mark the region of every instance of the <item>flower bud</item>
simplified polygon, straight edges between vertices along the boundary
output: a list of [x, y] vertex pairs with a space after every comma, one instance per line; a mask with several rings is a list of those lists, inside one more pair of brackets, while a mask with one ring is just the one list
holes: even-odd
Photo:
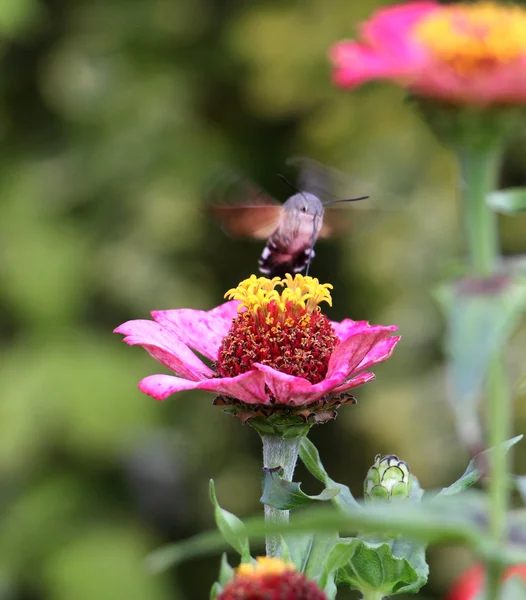
[[388, 455], [383, 457], [376, 455], [374, 464], [368, 471], [364, 484], [364, 498], [366, 502], [379, 501], [391, 501], [395, 499], [406, 499], [410, 494], [412, 482], [412, 477], [407, 464], [403, 461], [399, 460], [396, 455]]

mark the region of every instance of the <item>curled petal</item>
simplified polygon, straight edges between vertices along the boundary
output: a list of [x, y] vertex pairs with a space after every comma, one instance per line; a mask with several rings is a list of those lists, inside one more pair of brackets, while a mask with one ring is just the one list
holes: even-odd
[[213, 371], [208, 367], [181, 341], [175, 333], [166, 329], [157, 323], [146, 320], [133, 320], [125, 323], [116, 328], [113, 332], [125, 335], [124, 341], [130, 345], [139, 345], [143, 347], [156, 359], [182, 377], [193, 381], [197, 381], [214, 375]]
[[333, 393], [341, 393], [352, 389], [369, 382], [375, 379], [375, 374], [370, 372], [366, 372], [358, 375], [339, 385], [333, 389]]
[[327, 378], [317, 384], [313, 384], [303, 378], [290, 375], [280, 372], [269, 366], [257, 363], [252, 366], [264, 373], [265, 382], [275, 398], [275, 403], [278, 404], [292, 406], [302, 406], [312, 403], [326, 395], [341, 381], [334, 378]]
[[232, 320], [237, 316], [239, 301], [229, 301], [209, 311], [189, 309], [166, 310], [154, 311], [152, 315], [156, 322], [177, 335], [182, 342], [211, 360], [216, 361], [222, 339], [226, 336], [232, 324]]
[[355, 371], [357, 372], [369, 368], [374, 365], [386, 361], [391, 355], [395, 346], [401, 338], [401, 336], [395, 336], [384, 339], [373, 347], [358, 366]]
[[268, 394], [265, 389], [265, 383], [263, 374], [255, 370], [252, 370], [234, 377], [214, 378], [200, 383], [198, 387], [203, 390], [208, 391], [238, 399], [249, 404], [269, 404]]
[[339, 383], [355, 373], [362, 362], [366, 357], [374, 348], [378, 344], [392, 332], [396, 330], [397, 326], [362, 326], [359, 333], [358, 332], [348, 337], [338, 345], [330, 359], [328, 368], [327, 377], [331, 378], [335, 377], [340, 379]]

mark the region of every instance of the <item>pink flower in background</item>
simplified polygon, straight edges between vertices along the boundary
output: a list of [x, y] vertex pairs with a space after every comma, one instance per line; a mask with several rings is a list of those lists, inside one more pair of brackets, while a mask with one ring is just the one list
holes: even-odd
[[[328, 284], [320, 285], [317, 279], [297, 275], [284, 280], [250, 277], [226, 295], [234, 299], [208, 312], [189, 309], [158, 311], [152, 313], [154, 320], [131, 320], [117, 327], [114, 332], [125, 335], [124, 341], [129, 344], [143, 346], [153, 357], [173, 371], [175, 375], [157, 374], [142, 379], [139, 384], [141, 391], [161, 401], [179, 391], [194, 389], [204, 390], [220, 396], [223, 404], [240, 401], [245, 405], [302, 408], [322, 400], [325, 404], [329, 397], [342, 404], [346, 392], [373, 379], [374, 374], [366, 370], [390, 357], [399, 337], [390, 337], [396, 326], [372, 326], [364, 321], [357, 322], [347, 319], [339, 323], [331, 323], [318, 307], [320, 302], [332, 303]], [[212, 362], [209, 367], [195, 352]], [[279, 294], [275, 286], [285, 286]]]
[[444, 5], [428, 1], [403, 4], [378, 10], [360, 29], [357, 41], [342, 41], [335, 44], [329, 53], [333, 66], [333, 79], [337, 86], [351, 89], [371, 80], [388, 80], [407, 89], [414, 94], [460, 104], [471, 104], [479, 106], [521, 104], [526, 103], [526, 10], [518, 6], [486, 2]]

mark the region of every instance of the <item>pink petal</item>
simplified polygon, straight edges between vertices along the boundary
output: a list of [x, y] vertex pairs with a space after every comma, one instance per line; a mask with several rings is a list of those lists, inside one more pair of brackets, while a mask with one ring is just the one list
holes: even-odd
[[383, 340], [374, 346], [371, 350], [365, 357], [355, 370], [357, 372], [367, 369], [374, 365], [386, 361], [391, 355], [395, 346], [401, 338], [401, 336], [394, 336]]
[[264, 373], [265, 382], [268, 387], [276, 399], [276, 404], [295, 406], [302, 406], [313, 402], [324, 396], [336, 386], [342, 380], [329, 379], [327, 378], [317, 384], [313, 384], [303, 378], [290, 375], [280, 372], [269, 366], [258, 363], [255, 363], [253, 366]]
[[221, 394], [244, 401], [249, 404], [268, 404], [269, 400], [265, 388], [264, 375], [256, 370], [253, 370], [232, 378], [216, 378], [199, 381], [190, 381], [184, 378], [161, 374], [149, 376], [140, 381], [138, 389], [158, 400], [164, 400], [172, 394], [182, 391], [196, 389], [217, 394]]
[[126, 336], [123, 341], [131, 345], [141, 345], [156, 359], [182, 377], [194, 381], [213, 376], [214, 372], [208, 367], [172, 332], [152, 321], [144, 320], [133, 320], [125, 323], [116, 328], [113, 332], [122, 334]]
[[426, 48], [415, 40], [412, 31], [418, 21], [433, 11], [439, 9], [440, 5], [433, 2], [416, 2], [407, 4], [380, 9], [360, 28], [359, 39], [355, 41], [345, 40], [337, 43], [331, 48], [329, 56], [334, 67], [333, 78], [336, 85], [347, 88], [352, 88], [371, 80], [382, 79], [392, 80], [396, 83], [414, 81], [417, 73], [430, 68], [431, 58]]
[[397, 52], [401, 46], [405, 46], [411, 35], [411, 31], [420, 20], [441, 7], [439, 3], [428, 1], [420, 1], [385, 7], [377, 10], [360, 28], [359, 37], [368, 44], [376, 48], [380, 48], [388, 52]]
[[191, 381], [178, 377], [161, 374], [157, 374], [155, 375], [149, 376], [141, 380], [138, 385], [139, 389], [144, 393], [160, 401], [164, 400], [169, 396], [177, 392], [194, 389], [196, 389], [199, 385], [199, 381]]
[[340, 341], [343, 341], [355, 333], [363, 331], [363, 329], [369, 325], [368, 321], [354, 321], [348, 318], [341, 321], [342, 322], [331, 321], [331, 325], [332, 325]]
[[229, 301], [209, 311], [189, 309], [165, 310], [151, 312], [155, 321], [176, 334], [185, 344], [211, 360], [216, 361], [219, 348], [223, 339], [227, 334], [232, 324], [233, 319], [237, 316], [239, 301]]
[[235, 377], [214, 378], [200, 383], [198, 387], [203, 390], [228, 396], [240, 400], [249, 404], [269, 404], [269, 400], [268, 395], [265, 389], [265, 382], [263, 374], [256, 370], [252, 370]]
[[327, 377], [331, 378], [336, 377], [341, 381], [346, 379], [356, 372], [360, 364], [373, 349], [378, 344], [392, 332], [396, 330], [397, 326], [375, 326], [363, 325], [360, 323], [355, 333], [342, 341], [336, 348], [330, 359], [328, 368]]

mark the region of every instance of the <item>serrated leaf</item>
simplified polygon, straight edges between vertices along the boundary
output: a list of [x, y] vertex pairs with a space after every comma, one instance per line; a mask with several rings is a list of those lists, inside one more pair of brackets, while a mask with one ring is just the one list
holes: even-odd
[[471, 447], [481, 442], [481, 428], [478, 417], [478, 404], [484, 390], [486, 375], [492, 358], [500, 352], [517, 326], [522, 314], [526, 307], [526, 281], [517, 277], [480, 283], [474, 282], [464, 282], [461, 287], [457, 285], [445, 286], [435, 293], [447, 320], [447, 335], [445, 344], [448, 357], [449, 399], [454, 412], [458, 432], [464, 443]]
[[224, 538], [241, 556], [242, 562], [250, 562], [250, 554], [249, 545], [245, 527], [243, 523], [238, 517], [222, 508], [219, 504], [216, 496], [214, 482], [210, 479], [210, 498], [214, 506], [215, 521]]
[[300, 446], [299, 456], [305, 466], [314, 477], [324, 484], [326, 488], [339, 490], [339, 494], [335, 495], [332, 499], [333, 504], [338, 508], [344, 512], [353, 510], [357, 508], [361, 508], [361, 506], [354, 498], [350, 490], [346, 485], [338, 483], [331, 479], [325, 470], [322, 463], [318, 452], [314, 444], [308, 438], [304, 437]]
[[219, 583], [223, 586], [227, 584], [234, 576], [234, 569], [230, 566], [228, 562], [226, 553], [223, 553], [221, 559], [219, 575]]
[[[394, 595], [402, 593], [417, 592], [427, 581], [427, 572], [421, 573], [417, 572], [406, 559], [394, 556], [389, 544], [371, 544], [362, 540], [354, 539], [342, 543], [349, 546], [349, 556], [347, 564], [338, 570], [337, 580], [341, 583], [366, 594], [373, 591], [384, 595]], [[345, 556], [343, 549], [338, 557], [341, 561]]]
[[516, 187], [518, 188], [509, 188], [495, 191], [489, 194], [487, 198], [487, 204], [495, 211], [504, 214], [514, 214], [526, 211], [526, 188]]
[[[470, 461], [466, 470], [462, 476], [455, 482], [446, 488], [442, 489], [439, 493], [438, 496], [450, 495], [458, 493], [471, 486], [479, 480], [483, 473], [479, 467], [480, 464], [486, 464], [491, 458], [494, 451], [494, 447], [478, 454]], [[511, 447], [520, 441], [523, 437], [523, 435], [519, 435], [503, 443], [502, 448], [505, 453], [509, 451]]]
[[325, 489], [319, 494], [315, 496], [311, 496], [306, 494], [301, 490], [300, 483], [290, 482], [282, 478], [283, 470], [280, 466], [279, 468], [267, 469], [263, 469], [263, 493], [260, 500], [262, 503], [281, 510], [288, 510], [299, 507], [308, 505], [314, 502], [321, 502], [330, 500], [340, 492], [339, 488]]

